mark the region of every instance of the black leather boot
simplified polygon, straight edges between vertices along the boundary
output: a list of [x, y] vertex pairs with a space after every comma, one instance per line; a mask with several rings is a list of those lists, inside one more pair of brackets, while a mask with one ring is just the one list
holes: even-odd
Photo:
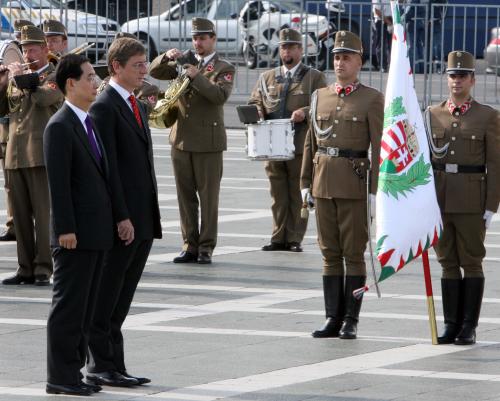
[[463, 303], [464, 301], [463, 310], [463, 315], [464, 317], [462, 327], [456, 338], [455, 343], [457, 345], [470, 345], [476, 343], [476, 334], [475, 330], [478, 324], [482, 301], [485, 278], [463, 278]]
[[444, 321], [445, 325], [443, 334], [438, 337], [438, 344], [453, 344], [457, 335], [460, 331], [463, 321], [463, 298], [462, 279], [445, 279], [441, 279], [442, 298]]
[[342, 339], [356, 339], [357, 335], [357, 327], [362, 301], [362, 296], [360, 299], [356, 299], [353, 295], [353, 291], [364, 286], [366, 281], [366, 276], [346, 276], [345, 289], [345, 312], [344, 322], [340, 330], [339, 337]]
[[338, 337], [344, 314], [344, 276], [323, 276], [323, 286], [326, 316], [326, 320], [323, 326], [319, 329], [314, 331], [311, 335], [315, 338], [319, 338]]

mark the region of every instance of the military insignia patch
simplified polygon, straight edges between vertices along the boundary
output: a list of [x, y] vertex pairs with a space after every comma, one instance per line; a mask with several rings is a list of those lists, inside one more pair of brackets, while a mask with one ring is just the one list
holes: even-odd
[[55, 82], [51, 81], [50, 80], [47, 84], [47, 86], [48, 86], [52, 89], [54, 90], [57, 89], [57, 84]]
[[150, 95], [152, 96], [148, 96], [147, 99], [149, 103], [153, 105], [157, 103], [156, 102], [157, 100], [155, 95]]
[[224, 79], [228, 82], [232, 82], [233, 76], [231, 73], [228, 73], [224, 75]]
[[207, 73], [208, 72], [210, 72], [214, 71], [214, 65], [213, 63], [209, 63], [206, 68]]

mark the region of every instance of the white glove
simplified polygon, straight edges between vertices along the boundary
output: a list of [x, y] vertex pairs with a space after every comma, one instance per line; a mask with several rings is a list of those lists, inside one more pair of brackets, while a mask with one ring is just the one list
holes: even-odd
[[304, 188], [306, 189], [301, 189], [301, 193], [303, 201], [306, 203], [307, 203], [309, 209], [315, 208], [314, 207], [314, 199], [309, 188]]
[[491, 211], [487, 210], [486, 210], [483, 216], [483, 218], [485, 221], [485, 226], [487, 230], [490, 226], [492, 219], [492, 218], [495, 213]]
[[376, 195], [372, 194], [369, 195], [370, 207], [370, 212], [371, 216], [370, 216], [372, 220], [375, 219], [376, 215]]

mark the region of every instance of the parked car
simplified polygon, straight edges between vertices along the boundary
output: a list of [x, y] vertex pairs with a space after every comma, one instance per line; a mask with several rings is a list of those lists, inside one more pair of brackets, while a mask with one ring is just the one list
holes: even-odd
[[486, 62], [486, 71], [489, 73], [495, 73], [500, 77], [500, 27], [496, 27], [491, 30], [491, 39], [489, 43], [484, 52], [484, 58]]
[[62, 3], [56, 0], [22, 0], [12, 1], [0, 0], [0, 9], [3, 39], [12, 38], [13, 24], [16, 19], [24, 19], [31, 20], [36, 26], [41, 26], [43, 21], [47, 19], [56, 19], [62, 22], [66, 26], [68, 34], [68, 49], [70, 50], [86, 42], [93, 42], [97, 45], [87, 51], [87, 56], [95, 61], [97, 59], [105, 55], [108, 47], [119, 28], [118, 22], [103, 17], [77, 10], [66, 9]]
[[178, 48], [182, 50], [192, 48], [191, 37], [191, 20], [195, 17], [205, 17], [215, 22], [217, 34], [217, 50], [226, 56], [234, 56], [239, 54], [241, 47], [241, 31], [237, 20], [230, 15], [238, 14], [247, 0], [184, 0], [159, 15], [146, 17], [128, 21], [121, 26], [121, 30], [135, 35], [147, 46], [151, 58], [171, 48]]
[[286, 28], [293, 28], [302, 32], [303, 46], [308, 62], [323, 71], [326, 67], [326, 59], [329, 55], [326, 46], [330, 29], [329, 23], [325, 17], [304, 13], [296, 4], [282, 1], [278, 2], [251, 0], [246, 3], [240, 12], [238, 18], [243, 34], [243, 44], [242, 53], [248, 68], [254, 68], [258, 65], [265, 66], [278, 65], [279, 37], [280, 30]]

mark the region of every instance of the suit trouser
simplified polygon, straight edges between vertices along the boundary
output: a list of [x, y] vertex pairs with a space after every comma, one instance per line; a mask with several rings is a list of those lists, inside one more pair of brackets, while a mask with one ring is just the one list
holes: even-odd
[[7, 174], [5, 170], [5, 161], [3, 157], [5, 153], [6, 144], [0, 144], [1, 148], [0, 150], [2, 154], [1, 165], [4, 177], [4, 186], [6, 197], [6, 211], [7, 215], [6, 224], [7, 234], [15, 234], [15, 229], [12, 214], [12, 206], [8, 186], [8, 181]]
[[318, 240], [324, 263], [323, 275], [344, 276], [344, 261], [345, 263], [345, 275], [354, 276], [366, 276], [366, 268], [364, 254], [368, 240], [367, 221], [367, 207], [366, 200], [332, 198], [334, 199], [315, 198], [318, 235]]
[[[187, 152], [172, 147], [171, 153], [177, 191], [183, 240], [184, 241], [183, 250], [195, 253], [202, 252], [207, 252], [211, 254], [217, 243], [218, 212], [220, 185], [223, 169], [223, 152]], [[201, 212], [201, 225], [198, 224], [199, 208]]]
[[31, 168], [11, 169], [6, 170], [8, 178], [7, 182], [12, 204], [12, 212], [14, 220], [17, 244], [18, 261], [19, 265], [17, 273], [24, 277], [30, 277], [34, 275], [45, 275], [50, 276], [52, 272], [52, 262], [50, 249], [49, 234], [50, 203], [47, 176], [45, 166]]
[[482, 214], [464, 214], [442, 213], [443, 227], [443, 231], [440, 239], [435, 247], [438, 260], [442, 267], [442, 277], [446, 279], [460, 279], [461, 275], [460, 266], [464, 271], [464, 276], [469, 278], [474, 277], [484, 277], [482, 267], [482, 261], [486, 254], [484, 243], [486, 230], [485, 226], [485, 222]]
[[300, 176], [302, 161], [302, 155], [296, 155], [294, 159], [287, 161], [268, 161], [265, 165], [265, 170], [270, 182], [270, 191], [273, 202], [271, 208], [273, 216], [273, 229], [271, 242], [278, 243], [302, 242], [304, 236], [307, 228], [307, 219], [301, 218], [301, 213], [302, 201], [300, 189]]
[[129, 311], [137, 286], [142, 274], [152, 246], [153, 239], [141, 240], [136, 238], [130, 245], [126, 246], [121, 242], [115, 245], [105, 256], [101, 282], [97, 296], [97, 308], [91, 325], [89, 343], [89, 357], [87, 363], [87, 371], [94, 373], [113, 371], [125, 372], [124, 347], [124, 342], [121, 328]]
[[96, 304], [103, 262], [104, 251], [77, 250], [69, 250], [62, 248], [55, 248], [52, 253], [54, 260], [53, 295], [52, 304], [47, 323], [47, 382], [54, 384], [78, 384], [80, 380], [80, 370], [85, 364], [87, 352], [89, 330]]

